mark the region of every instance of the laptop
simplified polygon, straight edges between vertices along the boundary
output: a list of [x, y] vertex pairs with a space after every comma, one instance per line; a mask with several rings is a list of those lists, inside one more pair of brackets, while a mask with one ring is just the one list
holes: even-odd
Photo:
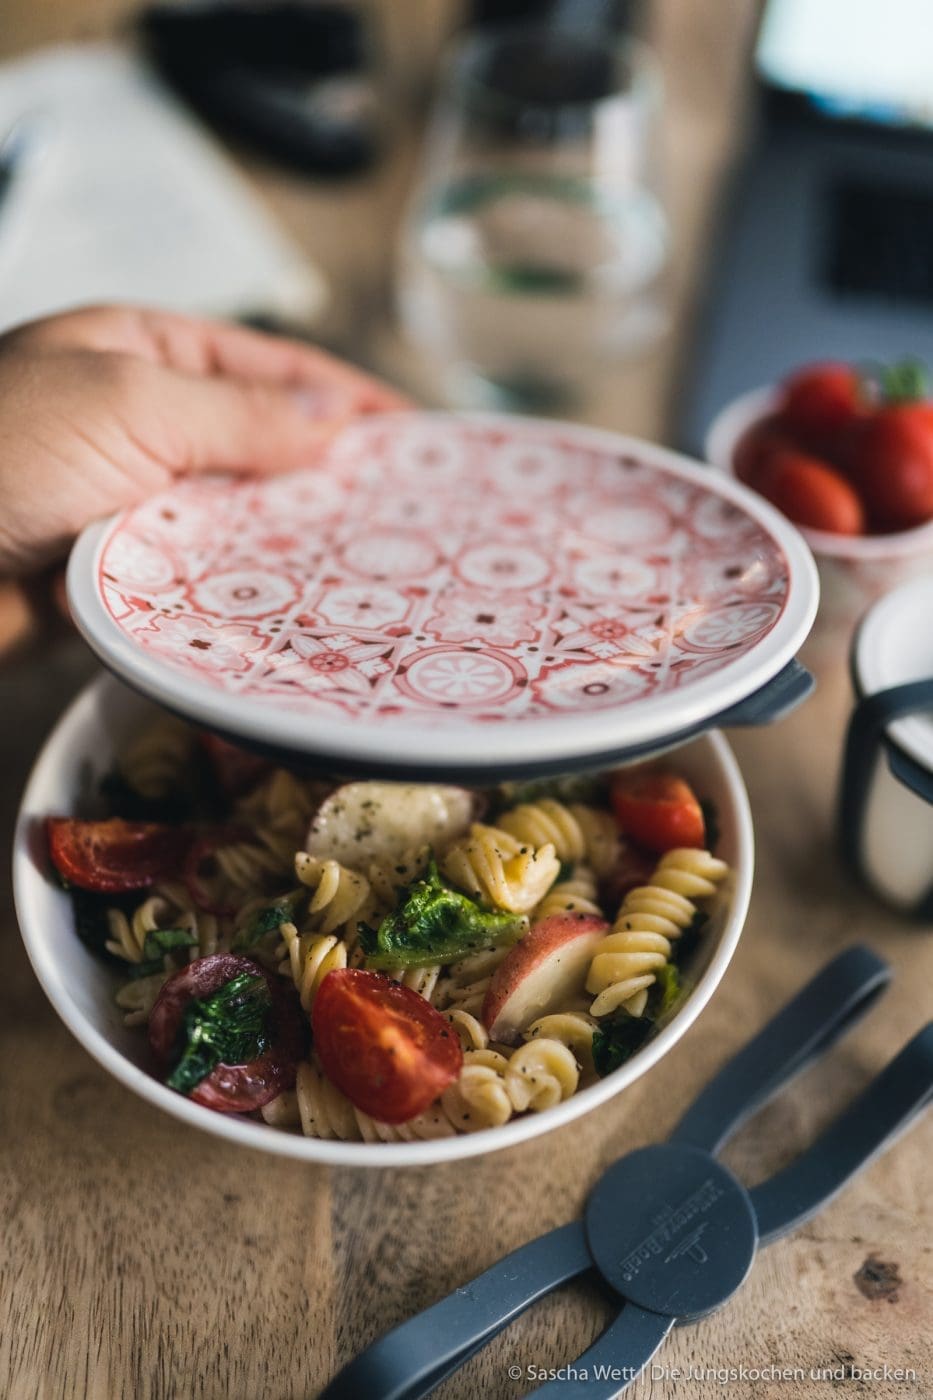
[[755, 44], [757, 123], [751, 145], [735, 176], [713, 244], [713, 260], [678, 400], [680, 446], [698, 455], [711, 420], [725, 403], [744, 391], [772, 382], [802, 364], [825, 358], [889, 362], [913, 356], [933, 366], [933, 0], [766, 0]]

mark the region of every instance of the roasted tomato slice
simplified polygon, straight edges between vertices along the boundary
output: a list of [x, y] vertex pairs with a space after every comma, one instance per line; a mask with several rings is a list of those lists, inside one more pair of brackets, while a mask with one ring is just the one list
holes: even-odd
[[322, 981], [313, 1005], [313, 1040], [325, 1074], [357, 1108], [385, 1123], [403, 1123], [424, 1111], [457, 1076], [464, 1060], [459, 1040], [450, 1023], [420, 995], [378, 973], [360, 969], [341, 969], [330, 972]]
[[193, 902], [201, 911], [220, 917], [230, 916], [236, 913], [239, 905], [225, 900], [212, 889], [212, 877], [214, 873], [214, 857], [217, 850], [226, 846], [251, 841], [251, 833], [246, 829], [234, 827], [221, 827], [197, 833], [190, 842], [186, 853], [183, 871], [184, 883]]
[[48, 817], [46, 821], [46, 833], [52, 862], [61, 877], [79, 888], [91, 891], [117, 893], [146, 887], [178, 871], [190, 840], [190, 832], [183, 828], [164, 824], [111, 818], [103, 821], [87, 821], [70, 818]]
[[702, 847], [705, 843], [705, 825], [701, 806], [688, 783], [676, 775], [657, 771], [640, 772], [636, 770], [617, 773], [612, 781], [611, 798], [614, 811], [622, 832], [644, 848], [659, 853], [679, 847]]
[[273, 771], [273, 764], [263, 757], [233, 744], [217, 735], [206, 731], [199, 734], [199, 742], [206, 753], [212, 770], [222, 791], [229, 796], [238, 796], [255, 786]]
[[233, 953], [220, 953], [192, 962], [169, 978], [162, 988], [150, 1014], [148, 1029], [150, 1046], [161, 1070], [167, 1072], [172, 1068], [185, 1009], [192, 1000], [206, 998], [242, 973], [264, 977], [272, 998], [271, 1045], [256, 1058], [242, 1065], [217, 1064], [190, 1094], [192, 1100], [217, 1111], [243, 1113], [259, 1109], [283, 1091], [294, 1086], [298, 1064], [306, 1050], [307, 1027], [296, 995], [253, 960]]

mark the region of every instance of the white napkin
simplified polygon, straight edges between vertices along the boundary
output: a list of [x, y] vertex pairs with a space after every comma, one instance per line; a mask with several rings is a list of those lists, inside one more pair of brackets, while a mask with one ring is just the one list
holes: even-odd
[[305, 322], [320, 310], [328, 294], [322, 277], [283, 236], [219, 148], [138, 59], [116, 47], [95, 45], [52, 49], [0, 67], [0, 141], [17, 124], [15, 145], [24, 151], [0, 204], [0, 328], [71, 305], [103, 300], [127, 300], [204, 314], [263, 313]]

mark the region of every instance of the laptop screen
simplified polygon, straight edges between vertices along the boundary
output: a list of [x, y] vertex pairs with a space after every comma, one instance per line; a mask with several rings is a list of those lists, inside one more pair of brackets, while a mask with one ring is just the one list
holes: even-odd
[[756, 47], [756, 67], [762, 79], [771, 86], [805, 98], [817, 110], [834, 117], [851, 118], [888, 125], [907, 125], [933, 128], [933, 3], [929, 0], [767, 0]]

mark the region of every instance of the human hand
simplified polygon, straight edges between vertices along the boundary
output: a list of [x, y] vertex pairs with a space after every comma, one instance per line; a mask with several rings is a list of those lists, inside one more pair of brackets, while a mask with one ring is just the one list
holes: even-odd
[[213, 469], [267, 473], [306, 465], [340, 426], [359, 414], [411, 407], [408, 401], [386, 386], [315, 348], [227, 324], [203, 321], [161, 311], [116, 307], [81, 310], [32, 323], [0, 336], [0, 578], [24, 577], [60, 560], [75, 536], [89, 521], [138, 502], [187, 473]]

